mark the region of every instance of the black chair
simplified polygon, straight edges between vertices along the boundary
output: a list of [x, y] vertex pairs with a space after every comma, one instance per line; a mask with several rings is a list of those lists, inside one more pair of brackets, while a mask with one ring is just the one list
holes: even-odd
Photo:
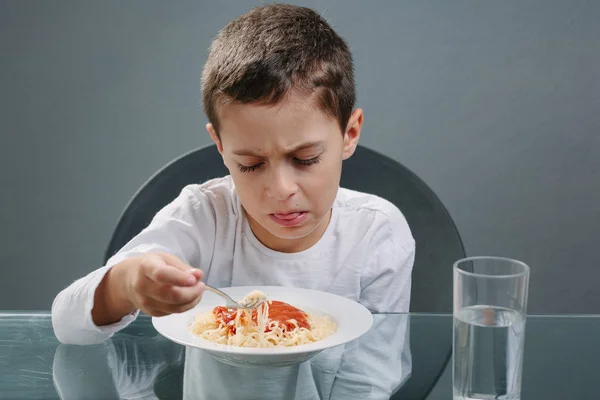
[[211, 145], [193, 150], [175, 159], [163, 167], [145, 182], [133, 196], [125, 208], [119, 219], [104, 255], [104, 263], [149, 224], [157, 212], [177, 197], [183, 188], [188, 184], [201, 183], [210, 179], [221, 177], [229, 174], [215, 145]]
[[[417, 176], [401, 164], [381, 154], [359, 145], [354, 155], [344, 162], [341, 183], [342, 187], [378, 195], [394, 203], [405, 215], [417, 244], [416, 256], [413, 271], [413, 280], [410, 312], [446, 313], [452, 311], [452, 263], [465, 255], [463, 244], [452, 218], [434, 192]], [[191, 151], [167, 164], [144, 184], [133, 197], [122, 213], [105, 254], [105, 262], [132, 238], [148, 225], [157, 212], [176, 197], [184, 186], [191, 183], [197, 183], [229, 174], [214, 144]], [[411, 347], [413, 358], [413, 370], [412, 377], [393, 398], [412, 399], [424, 399], [438, 380], [451, 356], [451, 336], [446, 343], [438, 343], [433, 354], [433, 346], [420, 349]], [[411, 324], [411, 336], [420, 335], [419, 330], [425, 328]]]

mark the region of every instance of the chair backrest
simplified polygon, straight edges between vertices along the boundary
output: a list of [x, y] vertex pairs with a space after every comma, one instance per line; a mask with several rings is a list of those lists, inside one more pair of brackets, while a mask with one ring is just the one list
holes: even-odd
[[[352, 189], [375, 194], [392, 202], [402, 211], [406, 218], [416, 242], [416, 251], [413, 273], [410, 312], [444, 313], [452, 311], [452, 263], [465, 256], [463, 244], [455, 224], [443, 204], [431, 189], [417, 176], [401, 164], [379, 153], [364, 147], [359, 147], [353, 156], [344, 162], [341, 182], [341, 186]], [[437, 340], [426, 346], [422, 340], [413, 341], [411, 345], [412, 360], [412, 375], [390, 400], [425, 400], [433, 389], [449, 362], [452, 351], [452, 335], [448, 334], [447, 341]], [[410, 337], [427, 336], [431, 326], [425, 326], [421, 323], [410, 322]]]
[[341, 183], [343, 187], [377, 195], [390, 201], [400, 209], [406, 218], [416, 242], [416, 252], [413, 270], [411, 301], [411, 312], [452, 312], [452, 263], [465, 255], [463, 244], [455, 224], [443, 204], [431, 189], [414, 173], [398, 162], [377, 152], [360, 145], [353, 156], [344, 162]]
[[[341, 180], [342, 187], [378, 195], [394, 203], [405, 215], [416, 242], [416, 255], [414, 264], [410, 312], [452, 312], [452, 263], [466, 254], [459, 234], [448, 212], [433, 191], [416, 175], [398, 162], [363, 146], [358, 146], [354, 155], [344, 162]], [[214, 144], [191, 151], [167, 164], [146, 182], [133, 197], [122, 213], [105, 254], [105, 261], [148, 225], [159, 210], [177, 197], [184, 186], [193, 183], [199, 183], [229, 174]], [[435, 359], [431, 359], [431, 353], [421, 354], [421, 350], [413, 348], [413, 366], [412, 377], [393, 398], [414, 399], [424, 399], [436, 383], [451, 355], [451, 341], [449, 337], [448, 343]]]
[[133, 196], [122, 212], [104, 255], [104, 263], [134, 237], [148, 226], [157, 212], [176, 198], [187, 184], [201, 183], [210, 179], [226, 176], [229, 172], [224, 165], [215, 145], [209, 145], [191, 151], [175, 159], [164, 166], [145, 182]]

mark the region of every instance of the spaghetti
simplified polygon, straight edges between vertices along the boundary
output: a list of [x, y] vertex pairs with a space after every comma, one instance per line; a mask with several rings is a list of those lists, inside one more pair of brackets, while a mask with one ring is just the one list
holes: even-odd
[[[242, 309], [228, 309], [222, 306], [215, 307], [212, 311], [198, 314], [189, 329], [194, 334], [202, 338], [216, 343], [244, 347], [286, 347], [312, 343], [330, 336], [337, 329], [335, 324], [328, 316], [314, 316], [284, 302], [273, 300], [266, 300], [258, 307], [252, 310]], [[265, 294], [259, 291], [252, 291], [239, 303], [247, 304], [257, 298], [266, 299]]]

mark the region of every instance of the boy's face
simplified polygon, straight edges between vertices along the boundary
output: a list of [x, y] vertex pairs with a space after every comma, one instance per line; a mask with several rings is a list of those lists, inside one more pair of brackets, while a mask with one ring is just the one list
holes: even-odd
[[340, 131], [337, 120], [318, 110], [310, 97], [297, 94], [288, 96], [280, 103], [274, 106], [233, 103], [219, 108], [220, 124], [219, 140], [211, 124], [206, 126], [223, 157], [225, 165], [229, 170], [255, 236], [268, 247], [276, 251], [295, 252], [304, 250], [316, 243], [325, 231], [329, 222], [331, 207], [336, 196], [341, 176], [342, 161], [354, 153], [360, 134], [363, 118], [361, 109], [354, 110], [344, 136]]

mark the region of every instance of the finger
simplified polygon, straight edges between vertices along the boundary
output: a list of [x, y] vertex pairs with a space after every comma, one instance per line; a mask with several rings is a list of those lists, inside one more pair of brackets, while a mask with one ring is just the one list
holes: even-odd
[[189, 310], [195, 307], [200, 301], [202, 296], [200, 295], [191, 301], [187, 303], [178, 305], [170, 305], [170, 306], [166, 308], [167, 311], [171, 313], [181, 313]]
[[187, 311], [191, 309], [197, 305], [201, 299], [202, 293], [194, 297], [191, 301], [179, 304], [170, 304], [150, 297], [144, 298], [144, 304], [145, 306], [143, 310], [147, 309], [149, 314], [155, 316], [166, 315], [176, 313], [181, 313]]
[[202, 270], [197, 268], [193, 268], [193, 269], [194, 270], [190, 271], [192, 275], [194, 275], [197, 279], [199, 282], [204, 276], [204, 274]]
[[194, 307], [200, 300], [200, 296], [188, 303], [178, 305], [168, 304], [162, 302], [152, 298], [146, 297], [141, 303], [140, 310], [145, 313], [149, 315], [154, 317], [158, 317], [165, 316], [170, 314], [183, 312]]
[[198, 281], [203, 278], [203, 271], [197, 268], [192, 267], [181, 260], [181, 259], [174, 255], [169, 253], [159, 253], [159, 254], [167, 264], [186, 272], [190, 272], [194, 276], [195, 276]]
[[150, 266], [147, 271], [147, 276], [156, 283], [178, 286], [194, 286], [198, 281], [197, 277], [189, 272], [185, 272], [163, 262], [162, 264], [157, 263]]
[[159, 303], [170, 305], [180, 305], [192, 302], [200, 297], [204, 291], [205, 287], [204, 282], [198, 282], [198, 284], [190, 287], [180, 287], [168, 285], [164, 285], [160, 287], [155, 291], [148, 294], [150, 298]]
[[168, 253], [158, 253], [161, 258], [168, 264], [180, 270], [185, 271], [195, 269], [186, 263], [176, 256], [172, 254]]
[[161, 310], [163, 307], [160, 302], [152, 298], [146, 296], [139, 299], [138, 308], [143, 312], [149, 315], [154, 316], [163, 316], [168, 314]]
[[164, 312], [157, 310], [148, 310], [147, 314], [154, 317], [161, 317], [169, 315], [171, 313]]

